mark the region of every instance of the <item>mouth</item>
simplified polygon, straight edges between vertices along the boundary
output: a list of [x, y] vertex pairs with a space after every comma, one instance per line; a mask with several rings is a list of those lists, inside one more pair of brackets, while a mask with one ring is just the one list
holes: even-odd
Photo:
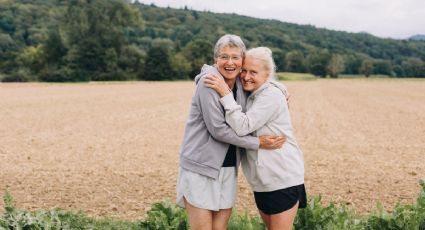
[[255, 83], [251, 80], [244, 80], [241, 82], [245, 85], [251, 85]]
[[227, 72], [232, 73], [236, 71], [236, 68], [234, 67], [224, 67], [224, 70]]

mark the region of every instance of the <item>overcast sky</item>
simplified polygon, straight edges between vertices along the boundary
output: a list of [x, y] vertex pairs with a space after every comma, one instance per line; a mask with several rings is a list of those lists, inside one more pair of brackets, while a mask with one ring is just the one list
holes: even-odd
[[158, 6], [169, 6], [175, 8], [181, 8], [185, 6], [195, 10], [208, 10], [212, 12], [227, 13], [233, 13], [260, 18], [277, 19], [286, 22], [301, 24], [310, 24], [320, 28], [326, 28], [334, 30], [339, 30], [351, 32], [367, 32], [379, 37], [406, 38], [416, 34], [425, 34], [425, 0], [258, 0], [254, 1], [242, 0], [211, 0], [207, 1], [197, 0], [138, 0], [141, 2], [147, 4], [153, 3]]

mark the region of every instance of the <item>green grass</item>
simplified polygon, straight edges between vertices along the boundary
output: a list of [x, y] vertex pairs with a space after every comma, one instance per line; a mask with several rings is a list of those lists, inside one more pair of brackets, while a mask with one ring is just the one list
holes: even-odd
[[[0, 230], [7, 229], [26, 229], [30, 230], [47, 229], [117, 229], [159, 229], [163, 230], [174, 229], [178, 230], [188, 229], [187, 213], [181, 208], [169, 202], [163, 202], [154, 204], [143, 220], [129, 221], [110, 219], [101, 219], [90, 217], [81, 212], [70, 212], [58, 209], [54, 209], [46, 211], [42, 210], [33, 212], [23, 210], [19, 210], [15, 207], [12, 196], [6, 191], [4, 197], [5, 210], [3, 216], [0, 216]], [[309, 200], [307, 207], [299, 210], [297, 217], [294, 223], [294, 229], [306, 229], [311, 230], [332, 229], [351, 230], [370, 229], [385, 230], [389, 229], [400, 230], [425, 230], [425, 178], [419, 182], [422, 188], [415, 204], [397, 204], [392, 212], [386, 212], [383, 207], [379, 203], [377, 210], [366, 216], [357, 215], [355, 211], [343, 205], [337, 205], [332, 203], [327, 206], [322, 205], [320, 195]], [[228, 229], [233, 230], [245, 229], [248, 230], [259, 230], [266, 229], [258, 215], [254, 216], [250, 216], [245, 212], [243, 215], [234, 211], [229, 222]]]
[[277, 75], [278, 80], [287, 81], [298, 81], [315, 80], [319, 78], [309, 73], [301, 73], [283, 72], [279, 72], [275, 74]]
[[337, 77], [347, 79], [368, 78], [374, 78], [372, 79], [379, 78], [393, 78], [387, 75], [371, 75], [368, 77], [364, 76], [366, 75], [357, 74], [359, 75], [351, 74], [341, 74]]
[[[425, 78], [413, 78], [415, 77], [407, 78], [399, 78], [393, 77], [386, 75], [371, 75], [368, 77], [364, 76], [366, 75], [356, 74], [341, 74], [336, 78], [331, 78], [328, 75], [325, 79], [363, 79], [381, 80], [379, 79], [386, 80], [410, 80], [421, 81], [425, 80]], [[277, 79], [281, 81], [307, 81], [311, 80], [324, 79], [313, 75], [309, 73], [304, 73], [282, 72], [278, 72], [277, 74], [276, 72]]]

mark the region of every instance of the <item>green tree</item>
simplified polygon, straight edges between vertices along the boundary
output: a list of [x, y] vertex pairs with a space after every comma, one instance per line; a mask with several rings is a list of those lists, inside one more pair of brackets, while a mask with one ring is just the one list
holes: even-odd
[[338, 54], [333, 54], [330, 59], [328, 64], [327, 67], [328, 72], [331, 78], [337, 78], [339, 73], [343, 72], [345, 67], [344, 62], [344, 60], [342, 56]]
[[26, 48], [20, 53], [16, 59], [20, 64], [20, 65], [29, 69], [34, 73], [38, 73], [43, 67], [43, 50], [41, 45], [35, 47], [31, 46], [30, 46]]
[[373, 62], [371, 60], [365, 59], [362, 63], [360, 67], [359, 72], [367, 77], [369, 77], [373, 72]]
[[63, 58], [66, 54], [67, 53], [67, 49], [59, 32], [59, 28], [57, 27], [55, 28], [50, 30], [49, 33], [48, 37], [43, 47], [43, 52], [44, 58], [46, 63], [45, 64], [50, 66], [53, 65], [59, 65], [63, 64]]
[[402, 63], [406, 76], [411, 77], [425, 77], [425, 62], [418, 58], [408, 58], [407, 60]]
[[405, 76], [404, 70], [401, 65], [397, 65], [393, 66], [393, 71], [395, 75], [395, 76], [400, 77], [405, 77]]
[[302, 52], [294, 50], [296, 51], [287, 52], [285, 59], [286, 64], [285, 66], [286, 71], [291, 72], [303, 72], [305, 71], [304, 56], [302, 53]]
[[278, 48], [273, 48], [272, 51], [273, 58], [276, 65], [276, 71], [278, 72], [282, 72], [286, 71], [285, 64], [285, 52]]
[[327, 74], [327, 68], [329, 61], [331, 57], [330, 53], [326, 50], [321, 50], [316, 52], [315, 52], [308, 55], [307, 60], [310, 73], [320, 77], [325, 78]]
[[189, 79], [190, 75], [191, 68], [191, 64], [190, 61], [188, 61], [182, 53], [177, 53], [172, 57], [171, 62], [172, 68], [175, 75], [173, 78], [174, 79]]
[[128, 77], [131, 79], [137, 79], [136, 75], [141, 72], [143, 71], [143, 67], [146, 56], [147, 55], [145, 51], [140, 47], [136, 45], [132, 44], [133, 45], [128, 45], [123, 47], [118, 61], [119, 68], [131, 76]]
[[191, 70], [189, 74], [192, 79], [199, 73], [201, 68], [203, 64], [210, 63], [212, 62], [213, 58], [213, 44], [210, 42], [205, 40], [197, 39], [187, 44], [187, 46], [183, 49], [183, 53], [186, 59], [191, 61]]
[[5, 68], [7, 64], [6, 62], [13, 62], [14, 59], [18, 48], [17, 45], [10, 36], [11, 35], [7, 34], [0, 33], [0, 70], [7, 70], [7, 68]]
[[344, 72], [348, 74], [359, 74], [359, 70], [363, 60], [364, 59], [367, 57], [363, 57], [357, 54], [348, 54], [350, 55], [345, 55], [345, 70]]
[[[124, 33], [127, 27], [142, 27], [142, 22], [139, 11], [131, 7], [127, 1], [121, 0], [83, 0], [79, 1], [72, 1], [68, 4], [63, 25], [67, 39], [67, 46], [74, 49], [73, 58], [67, 60], [73, 61], [68, 65], [85, 75], [93, 76], [95, 80], [103, 80], [108, 72], [113, 73], [108, 75], [107, 80], [114, 76], [119, 76], [115, 74], [118, 70], [122, 50], [129, 44]], [[122, 76], [114, 80], [122, 80]]]
[[170, 54], [166, 47], [162, 46], [156, 46], [148, 50], [147, 57], [145, 64], [144, 69], [142, 75], [138, 77], [143, 80], [166, 80], [174, 78], [175, 74], [172, 68]]
[[376, 74], [393, 75], [394, 75], [393, 73], [392, 66], [390, 61], [380, 60], [374, 62], [374, 68], [373, 73]]
[[16, 26], [15, 28], [14, 21], [12, 15], [2, 15], [2, 17], [0, 19], [0, 30], [1, 30], [7, 33], [11, 33], [15, 32]]

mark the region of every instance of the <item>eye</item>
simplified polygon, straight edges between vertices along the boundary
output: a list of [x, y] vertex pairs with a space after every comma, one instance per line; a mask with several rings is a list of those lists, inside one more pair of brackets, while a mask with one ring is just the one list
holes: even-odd
[[227, 55], [219, 55], [219, 58], [223, 60], [228, 60], [231, 58]]

